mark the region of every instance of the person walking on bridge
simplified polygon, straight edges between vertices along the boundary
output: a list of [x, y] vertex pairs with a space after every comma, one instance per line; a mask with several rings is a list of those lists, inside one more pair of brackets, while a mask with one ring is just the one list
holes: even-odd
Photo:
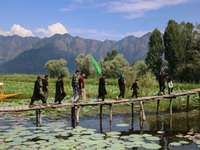
[[79, 94], [78, 80], [79, 70], [76, 70], [75, 73], [75, 75], [73, 75], [72, 80], [73, 94], [72, 100], [73, 102], [76, 96], [77, 91]]
[[[124, 100], [125, 88], [125, 84], [126, 82], [122, 77], [121, 75], [118, 81], [119, 88], [120, 90], [120, 94], [116, 97], [117, 101], [121, 96], [123, 101]], [[123, 76], [124, 76], [124, 75], [123, 74]]]
[[63, 79], [64, 79], [64, 75], [61, 75], [60, 78], [60, 84], [62, 92], [61, 97], [62, 97], [62, 101], [66, 96], [66, 92], [64, 88], [64, 84]]
[[98, 90], [99, 94], [98, 96], [99, 98], [102, 97], [102, 101], [104, 101], [105, 95], [107, 95], [106, 89], [105, 86], [106, 85], [108, 84], [105, 82], [106, 75], [104, 73], [102, 78], [100, 78], [99, 83], [99, 92]]
[[63, 93], [62, 88], [60, 82], [61, 81], [61, 77], [58, 77], [58, 79], [56, 83], [56, 91], [54, 104], [58, 102], [60, 104], [61, 104], [62, 98], [62, 91]]
[[73, 102], [73, 103], [77, 102], [80, 97], [82, 96], [83, 100], [83, 102], [86, 102], [86, 98], [85, 91], [84, 79], [82, 79], [86, 76], [85, 75], [84, 73], [81, 73], [81, 76], [78, 81], [79, 85], [79, 94], [78, 94]]
[[48, 75], [45, 75], [45, 79], [42, 79], [42, 85], [43, 83], [42, 90], [44, 94], [44, 99], [46, 102], [49, 95], [49, 91], [50, 93], [48, 86]]
[[30, 108], [34, 106], [33, 105], [34, 101], [37, 101], [41, 99], [43, 103], [43, 106], [46, 106], [46, 102], [43, 95], [42, 94], [40, 90], [40, 86], [41, 88], [40, 83], [41, 78], [42, 77], [38, 76], [36, 81], [35, 82], [33, 96], [31, 97], [31, 101], [29, 105]]

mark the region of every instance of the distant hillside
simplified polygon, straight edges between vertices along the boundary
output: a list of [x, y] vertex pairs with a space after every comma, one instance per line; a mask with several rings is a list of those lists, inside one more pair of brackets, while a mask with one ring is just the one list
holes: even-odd
[[37, 43], [41, 40], [40, 38], [36, 37], [26, 37], [24, 38], [19, 36], [13, 35], [15, 36], [1, 36], [0, 34], [0, 63], [7, 62], [13, 59], [21, 53], [27, 50], [29, 50]]
[[62, 58], [67, 60], [67, 66], [72, 73], [76, 68], [76, 64], [75, 60], [79, 54], [83, 53], [84, 54], [92, 53], [96, 60], [105, 57], [107, 52], [117, 48], [118, 53], [122, 53], [129, 63], [136, 61], [141, 60], [145, 58], [148, 50], [148, 44], [150, 33], [149, 33], [139, 38], [133, 36], [129, 36], [121, 40], [117, 41], [108, 40], [102, 41], [88, 39], [84, 39], [80, 37], [74, 37], [68, 34], [61, 35], [57, 34], [49, 38], [45, 38], [40, 40], [38, 38], [38, 42], [29, 50], [24, 51], [11, 61], [7, 62], [0, 66], [0, 72], [5, 73], [15, 73], [38, 74], [42, 74], [46, 72], [44, 67], [45, 63], [49, 60]]

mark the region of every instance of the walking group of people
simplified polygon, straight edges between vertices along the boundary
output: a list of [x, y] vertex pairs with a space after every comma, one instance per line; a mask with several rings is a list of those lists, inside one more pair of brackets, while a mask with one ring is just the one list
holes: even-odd
[[[33, 107], [34, 100], [35, 101], [42, 100], [43, 106], [46, 106], [47, 102], [47, 99], [49, 95], [48, 79], [48, 75], [45, 75], [45, 79], [43, 79], [39, 76], [38, 76], [36, 81], [35, 82], [33, 96], [31, 97], [31, 101], [29, 107]], [[81, 96], [83, 98], [83, 102], [86, 102], [86, 97], [84, 80], [85, 74], [81, 72], [81, 76], [78, 80], [79, 70], [75, 70], [75, 75], [73, 75], [72, 80], [73, 93], [72, 102], [75, 103], [77, 103]], [[66, 92], [64, 88], [64, 84], [63, 80], [64, 76], [62, 74], [58, 79], [56, 83], [55, 101], [52, 103], [57, 104], [55, 103], [61, 104], [62, 100], [65, 98], [66, 94]], [[104, 101], [105, 97], [107, 94], [105, 86], [107, 85], [107, 84], [106, 80], [105, 82], [106, 76], [104, 73], [101, 79], [100, 77], [99, 83], [99, 87], [98, 94], [99, 92], [98, 98], [102, 98], [102, 101]], [[121, 96], [123, 101], [124, 98], [125, 90], [125, 84], [126, 82], [122, 76], [121, 76], [118, 81], [120, 92], [120, 94], [116, 97], [117, 99], [118, 100]], [[138, 80], [135, 80], [135, 81], [132, 86], [131, 89], [133, 89], [133, 93], [131, 97], [131, 98], [135, 96], [137, 97], [138, 93], [137, 90], [139, 89], [138, 84]], [[42, 94], [40, 90], [41, 87], [44, 94], [44, 97]], [[41, 85], [40, 87], [40, 82], [42, 79], [42, 87]]]
[[[48, 96], [49, 96], [48, 79], [48, 75], [45, 75], [45, 79], [43, 79], [39, 76], [38, 76], [36, 81], [35, 82], [33, 96], [31, 97], [31, 101], [29, 107], [32, 107], [34, 102], [41, 99], [43, 103], [44, 107], [46, 105]], [[81, 72], [81, 76], [78, 80], [79, 70], [75, 70], [75, 75], [73, 75], [72, 80], [73, 93], [72, 102], [75, 103], [79, 101], [80, 97], [84, 98], [83, 99], [83, 102], [86, 102], [86, 96], [84, 80], [85, 74]], [[64, 88], [64, 84], [63, 80], [64, 76], [62, 74], [58, 79], [56, 83], [55, 101], [52, 103], [57, 104], [55, 103], [61, 104], [62, 100], [66, 97], [66, 92]], [[165, 79], [167, 79], [168, 93], [169, 94], [171, 94], [173, 90], [173, 81], [172, 83], [173, 77], [171, 76], [167, 76], [166, 77], [165, 72], [161, 72], [160, 76], [159, 77], [159, 84], [160, 90], [158, 94], [161, 95], [165, 94]], [[105, 98], [105, 95], [107, 95], [106, 88], [107, 83], [105, 80], [107, 75], [103, 74], [99, 81], [99, 83], [98, 98], [102, 98], [103, 102]], [[118, 81], [118, 82], [120, 93], [116, 98], [118, 100], [121, 96], [123, 101], [124, 100], [125, 90], [125, 85], [126, 81], [124, 79], [124, 75], [121, 75]], [[136, 97], [137, 99], [138, 95], [138, 88], [139, 90], [138, 84], [139, 80], [136, 79], [131, 88], [133, 91], [131, 98]], [[42, 90], [44, 94], [44, 97], [39, 89], [42, 87]], [[41, 87], [40, 85], [40, 80], [42, 80], [42, 85]]]

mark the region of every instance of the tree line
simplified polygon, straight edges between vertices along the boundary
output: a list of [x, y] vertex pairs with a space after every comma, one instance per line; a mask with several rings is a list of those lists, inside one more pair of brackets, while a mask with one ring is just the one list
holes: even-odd
[[[127, 81], [129, 80], [141, 79], [148, 84], [152, 84], [152, 80], [153, 81], [157, 79], [161, 71], [164, 71], [171, 75], [178, 80], [182, 81], [193, 82], [200, 82], [200, 25], [198, 22], [195, 26], [189, 22], [186, 23], [182, 21], [179, 25], [175, 20], [169, 20], [166, 29], [165, 27], [164, 35], [156, 28], [152, 33], [149, 40], [148, 46], [149, 50], [145, 59], [145, 61], [140, 61], [129, 64], [122, 54], [118, 54], [117, 50], [115, 49], [107, 53], [105, 58], [100, 59], [98, 62], [103, 74], [106, 74], [108, 78], [117, 78], [121, 75], [117, 69], [117, 65], [125, 76]], [[77, 67], [80, 71], [85, 73], [86, 77], [93, 77], [97, 76], [98, 72], [93, 65], [93, 61], [90, 55], [80, 54], [76, 59], [76, 63]], [[65, 67], [67, 63], [63, 58], [59, 60], [50, 60], [45, 64], [45, 68], [49, 71], [49, 76], [54, 77], [61, 75], [59, 74], [69, 75], [68, 69]], [[128, 83], [130, 82], [126, 82], [129, 87]]]
[[199, 77], [200, 71], [200, 23], [196, 23], [195, 27], [191, 22], [181, 22], [179, 25], [175, 20], [169, 20], [163, 36], [157, 28], [152, 32], [148, 45], [149, 50], [146, 57], [145, 61], [149, 69], [151, 69], [155, 76], [158, 77], [160, 71], [164, 70], [169, 74], [176, 78], [177, 80], [190, 82], [194, 82], [198, 83], [200, 80], [200, 75]]

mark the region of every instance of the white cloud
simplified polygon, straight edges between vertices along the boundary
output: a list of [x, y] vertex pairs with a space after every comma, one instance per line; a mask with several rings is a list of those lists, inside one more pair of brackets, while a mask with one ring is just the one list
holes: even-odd
[[46, 37], [49, 37], [55, 34], [63, 34], [68, 33], [68, 32], [64, 26], [60, 23], [58, 21], [58, 23], [50, 25], [47, 30], [43, 28], [40, 28], [36, 29], [36, 32], [40, 33], [44, 33], [42, 34]]
[[69, 29], [70, 34], [82, 36], [86, 38], [93, 38], [103, 40], [108, 39], [112, 40], [110, 39], [116, 39], [118, 40], [120, 38], [124, 38], [124, 37], [132, 35], [136, 37], [140, 37], [148, 33], [148, 32], [152, 32], [151, 30], [141, 31], [133, 32], [129, 32], [122, 34], [110, 31], [100, 31], [96, 29], [92, 29], [80, 28], [72, 28], [74, 29]]
[[196, 0], [126, 0], [124, 1], [114, 1], [106, 3], [104, 3], [104, 6], [106, 6], [109, 13], [110, 12], [119, 12], [129, 14], [125, 16], [127, 17], [125, 18], [131, 19], [140, 17], [144, 15], [144, 12], [151, 10], [156, 10], [167, 6], [171, 6], [181, 4], [188, 2], [194, 1]]
[[142, 31], [132, 32], [128, 32], [127, 35], [132, 35], [136, 37], [140, 37], [148, 33], [149, 32], [153, 32], [150, 30], [146, 30], [148, 31]]
[[17, 35], [24, 37], [34, 36], [32, 32], [32, 31], [26, 29], [20, 26], [21, 25], [14, 24], [11, 29], [11, 31], [4, 31], [0, 30], [0, 35], [8, 36]]

